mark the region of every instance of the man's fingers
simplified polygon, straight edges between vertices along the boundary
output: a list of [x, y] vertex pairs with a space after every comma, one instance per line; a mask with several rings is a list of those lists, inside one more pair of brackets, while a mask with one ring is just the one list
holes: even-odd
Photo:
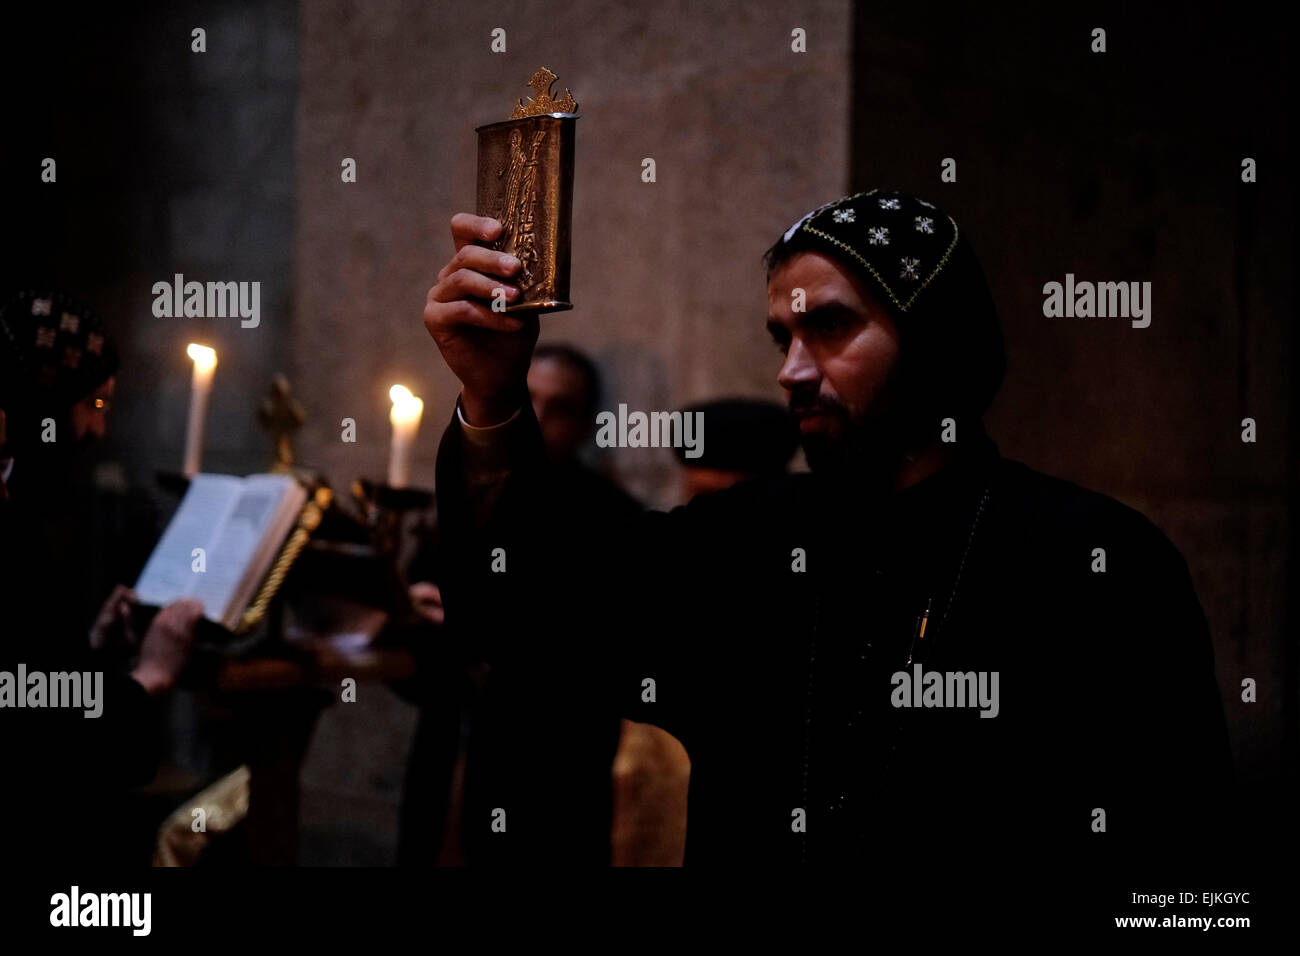
[[468, 298], [492, 300], [503, 296], [506, 303], [514, 301], [519, 295], [519, 289], [513, 285], [498, 278], [469, 269], [457, 269], [434, 286], [430, 293], [435, 302], [448, 302]]
[[467, 245], [462, 247], [440, 271], [437, 278], [440, 283], [449, 275], [461, 269], [466, 269], [492, 276], [508, 279], [519, 270], [522, 264], [515, 256], [476, 245]]
[[525, 321], [508, 313], [494, 311], [484, 304], [466, 299], [460, 299], [449, 302], [439, 302], [431, 299], [426, 305], [424, 316], [425, 327], [436, 336], [439, 330], [445, 330], [458, 325], [478, 327], [499, 332], [518, 332], [525, 328]]
[[457, 251], [467, 244], [484, 241], [491, 241], [499, 237], [503, 224], [491, 217], [483, 217], [467, 213], [458, 213], [453, 216], [451, 222], [451, 232]]
[[427, 328], [436, 335], [437, 330], [460, 324], [507, 332], [519, 331], [525, 325], [520, 319], [492, 309], [492, 305], [499, 302], [512, 303], [520, 299], [520, 289], [510, 281], [510, 277], [521, 270], [522, 264], [517, 257], [477, 244], [490, 241], [500, 234], [503, 225], [495, 218], [459, 213], [452, 217], [451, 226], [457, 251], [450, 261], [439, 271], [436, 285], [428, 292], [424, 320]]
[[109, 597], [105, 602], [103, 609], [111, 616], [119, 612], [123, 606], [129, 606], [136, 598], [135, 592], [126, 585], [118, 584], [114, 588]]
[[129, 619], [132, 604], [136, 597], [135, 592], [126, 585], [118, 584], [113, 589], [98, 613], [90, 631], [90, 645], [96, 649], [102, 649], [113, 641], [118, 626]]
[[127, 616], [131, 613], [132, 607], [137, 601], [137, 594], [133, 589], [120, 585], [114, 593], [116, 601], [116, 609], [120, 615]]
[[160, 615], [165, 615], [168, 623], [174, 623], [184, 628], [194, 625], [203, 612], [203, 604], [198, 600], [191, 598], [186, 598], [169, 605], [159, 612]]

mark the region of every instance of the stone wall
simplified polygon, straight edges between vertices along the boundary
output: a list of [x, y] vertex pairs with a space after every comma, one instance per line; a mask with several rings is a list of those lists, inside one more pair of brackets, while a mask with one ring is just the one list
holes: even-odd
[[[1295, 69], [1280, 40], [1254, 21], [1189, 10], [1175, 20], [1156, 10], [1074, 12], [1055, 8], [956, 15], [939, 28], [924, 7], [900, 6], [864, 12], [855, 23], [854, 186], [888, 182], [933, 197], [965, 228], [989, 276], [1008, 343], [1008, 376], [987, 423], [1004, 454], [1115, 497], [1143, 512], [1165, 531], [1185, 556], [1214, 637], [1218, 674], [1239, 771], [1246, 782], [1276, 778], [1296, 722], [1295, 592], [1296, 489], [1300, 487], [1300, 442], [1296, 441], [1295, 186], [1285, 167], [1294, 149], [1294, 124], [1280, 122]], [[1080, 280], [1152, 282], [1151, 326], [1139, 330], [1123, 319], [1050, 319], [1043, 316], [1043, 283], [1064, 281], [1067, 271]], [[1240, 164], [1247, 155], [1258, 160], [1258, 183], [1243, 184]], [[1090, 52], [1093, 27], [1107, 29], [1108, 53]], [[957, 182], [940, 183], [940, 160], [957, 160]], [[1241, 680], [1258, 680], [1258, 702], [1241, 701]], [[1242, 443], [1242, 418], [1257, 421], [1258, 442]]]
[[[448, 219], [475, 204], [476, 126], [506, 118], [536, 68], [547, 65], [579, 101], [573, 230], [572, 311], [543, 317], [543, 339], [570, 341], [594, 354], [606, 374], [610, 408], [663, 409], [722, 394], [782, 395], [776, 384], [776, 355], [762, 326], [767, 307], [760, 255], [782, 230], [806, 209], [842, 192], [847, 182], [850, 16], [847, 0], [819, 0], [792, 8], [722, 2], [615, 5], [584, 1], [560, 4], [309, 3], [303, 9], [302, 91], [298, 114], [294, 377], [314, 416], [303, 445], [336, 480], [383, 475], [389, 438], [387, 389], [396, 380], [407, 384], [427, 402], [413, 480], [429, 485], [438, 441], [459, 390], [420, 322], [425, 294], [452, 250]], [[662, 449], [630, 449], [609, 463], [636, 492], [659, 504], [676, 503], [675, 463]], [[338, 422], [352, 416], [359, 424], [357, 445], [341, 444]], [[791, 30], [807, 30], [809, 54], [791, 52]], [[341, 182], [342, 158], [357, 160], [357, 183]], [[506, 29], [506, 53], [491, 53], [491, 32]], [[655, 159], [657, 182], [641, 182], [642, 159]]]

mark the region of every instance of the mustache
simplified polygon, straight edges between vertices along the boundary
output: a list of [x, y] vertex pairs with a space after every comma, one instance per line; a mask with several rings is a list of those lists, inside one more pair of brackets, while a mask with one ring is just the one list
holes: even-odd
[[788, 402], [790, 414], [797, 418], [815, 414], [843, 416], [847, 415], [847, 408], [837, 400], [820, 395], [796, 394], [791, 393]]

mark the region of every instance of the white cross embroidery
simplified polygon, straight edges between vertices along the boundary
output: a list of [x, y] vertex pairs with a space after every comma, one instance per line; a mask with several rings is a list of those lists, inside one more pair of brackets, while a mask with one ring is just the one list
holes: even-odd
[[883, 198], [878, 201], [881, 209], [896, 210], [900, 208], [900, 201], [895, 198]]
[[837, 223], [855, 222], [855, 211], [852, 209], [839, 209], [834, 211], [833, 216], [833, 220]]
[[931, 234], [934, 232], [933, 223], [933, 219], [928, 217], [916, 217], [915, 222], [917, 231], [922, 233]]
[[878, 245], [889, 244], [889, 232], [888, 228], [876, 226], [868, 230], [869, 241], [871, 245]]
[[919, 276], [916, 269], [919, 265], [919, 260], [905, 257], [901, 259], [902, 270], [900, 278], [916, 280]]

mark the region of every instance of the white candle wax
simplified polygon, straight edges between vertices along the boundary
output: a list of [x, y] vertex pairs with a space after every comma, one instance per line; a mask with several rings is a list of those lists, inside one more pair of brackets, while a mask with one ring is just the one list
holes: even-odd
[[423, 402], [402, 385], [394, 385], [389, 393], [393, 403], [390, 413], [390, 420], [393, 430], [387, 482], [391, 488], [404, 488], [408, 483], [412, 453], [423, 410]]
[[199, 473], [206, 411], [216, 364], [216, 354], [212, 348], [190, 343], [186, 352], [194, 362], [183, 466], [183, 473], [188, 478], [192, 478]]

